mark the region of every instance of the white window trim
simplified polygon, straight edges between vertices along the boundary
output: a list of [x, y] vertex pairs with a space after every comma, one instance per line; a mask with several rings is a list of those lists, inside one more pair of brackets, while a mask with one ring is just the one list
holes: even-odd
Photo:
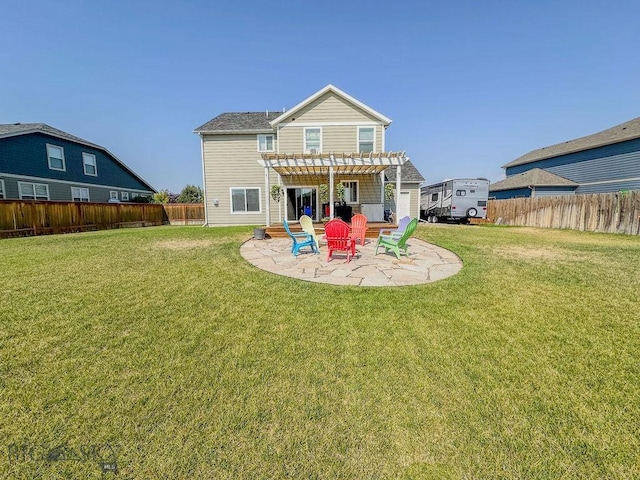
[[0, 179], [0, 199], [6, 199], [6, 195], [5, 184], [3, 179]]
[[129, 192], [127, 192], [121, 191], [121, 200], [124, 201], [129, 201]]
[[[64, 148], [58, 145], [50, 144], [46, 144], [47, 156], [48, 163], [49, 169], [57, 171], [66, 171], [66, 163], [65, 159]], [[56, 148], [61, 150], [62, 154], [62, 169], [58, 168], [52, 167], [51, 162], [50, 147]]]
[[[89, 153], [83, 152], [82, 151], [83, 165], [83, 170], [85, 175], [98, 177], [97, 170], [97, 160], [95, 155]], [[92, 166], [94, 167], [95, 173], [88, 173], [87, 170], [87, 163], [85, 159], [87, 157], [91, 157], [93, 158], [93, 162]]]
[[118, 191], [113, 191], [112, 189], [109, 193], [110, 195], [110, 199], [119, 199], [118, 195]]
[[[84, 187], [71, 187], [71, 197], [72, 201], [77, 202], [84, 202], [82, 194], [84, 190], [85, 192], [86, 190], [86, 202], [90, 202], [90, 193], [88, 188]], [[80, 195], [76, 196], [81, 199], [79, 200], [75, 200], [74, 189], [79, 190]]]
[[320, 141], [319, 142], [319, 152], [316, 153], [322, 153], [323, 151], [323, 131], [322, 127], [306, 127], [304, 128], [303, 129], [303, 152], [306, 153], [310, 153], [307, 148], [307, 144], [306, 135], [307, 130], [319, 130]]
[[[230, 210], [230, 214], [235, 215], [260, 214], [262, 213], [262, 198], [261, 187], [248, 187], [236, 186], [229, 188]], [[257, 211], [241, 211], [237, 212], [233, 210], [233, 190], [237, 189], [241, 189], [245, 190], [245, 203], [246, 201], [246, 189], [254, 189], [258, 190], [259, 210]]]
[[[257, 151], [260, 152], [274, 152], [275, 150], [275, 135], [273, 134], [258, 134], [257, 137]], [[261, 137], [268, 137], [268, 136], [272, 137], [272, 148], [270, 149], [261, 150], [260, 147], [260, 141]]]
[[[18, 182], [18, 192], [20, 200], [24, 199], [22, 192], [21, 185], [25, 184], [28, 185], [33, 185], [34, 197], [36, 197], [35, 186], [38, 185], [43, 186], [45, 187], [47, 192], [47, 196], [46, 200], [50, 200], [49, 188], [48, 184], [37, 183], [31, 182]], [[32, 199], [28, 199], [31, 200], [39, 200], [36, 198]]]
[[360, 152], [360, 133], [361, 129], [373, 129], [373, 147], [372, 152], [377, 152], [376, 147], [376, 127], [374, 126], [358, 126], [357, 129], [356, 148], [355, 152]]
[[354, 202], [350, 202], [345, 200], [346, 204], [350, 205], [354, 205], [359, 204], [360, 196], [360, 191], [359, 180], [340, 180], [340, 183], [344, 185], [344, 183], [356, 183], [356, 201]]

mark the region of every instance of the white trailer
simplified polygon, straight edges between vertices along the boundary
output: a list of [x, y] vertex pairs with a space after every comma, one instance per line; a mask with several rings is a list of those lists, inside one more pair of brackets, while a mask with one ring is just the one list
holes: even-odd
[[421, 217], [431, 223], [448, 220], [468, 223], [471, 218], [486, 218], [489, 187], [489, 180], [482, 178], [463, 178], [459, 179], [451, 179], [421, 188]]

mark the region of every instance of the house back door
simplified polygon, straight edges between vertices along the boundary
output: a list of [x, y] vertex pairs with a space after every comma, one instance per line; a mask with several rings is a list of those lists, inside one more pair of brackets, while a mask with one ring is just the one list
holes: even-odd
[[286, 209], [286, 218], [288, 222], [294, 222], [299, 220], [300, 216], [307, 215], [315, 221], [318, 217], [317, 198], [317, 189], [308, 187], [297, 187], [295, 188], [287, 188], [286, 193], [286, 198], [287, 202]]

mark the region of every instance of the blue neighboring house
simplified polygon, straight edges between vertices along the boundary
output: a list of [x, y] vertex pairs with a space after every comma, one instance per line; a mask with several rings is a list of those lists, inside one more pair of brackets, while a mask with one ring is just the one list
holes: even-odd
[[523, 197], [614, 192], [640, 189], [640, 117], [598, 133], [535, 150], [503, 166], [507, 178], [490, 185], [490, 196], [497, 199]]
[[0, 124], [0, 199], [13, 199], [90, 202], [126, 202], [138, 197], [147, 197], [156, 193], [155, 189], [105, 148], [42, 123], [13, 124]]

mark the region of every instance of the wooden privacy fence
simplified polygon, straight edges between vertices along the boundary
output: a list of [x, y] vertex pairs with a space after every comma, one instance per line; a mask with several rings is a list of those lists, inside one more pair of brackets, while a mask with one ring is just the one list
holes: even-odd
[[549, 228], [570, 229], [597, 232], [631, 234], [640, 234], [640, 191], [631, 191], [599, 194], [579, 195], [571, 195], [547, 197], [518, 198], [503, 200], [491, 200], [488, 204], [487, 218], [494, 223], [500, 219], [501, 224]]
[[146, 204], [123, 204], [65, 202], [8, 200], [0, 200], [0, 237], [6, 237], [26, 235], [35, 235], [115, 228], [130, 226], [139, 226], [162, 225], [165, 221], [165, 213], [162, 205]]
[[163, 206], [165, 210], [167, 218], [172, 225], [200, 225], [204, 224], [205, 215], [204, 212], [204, 204], [164, 204]]

